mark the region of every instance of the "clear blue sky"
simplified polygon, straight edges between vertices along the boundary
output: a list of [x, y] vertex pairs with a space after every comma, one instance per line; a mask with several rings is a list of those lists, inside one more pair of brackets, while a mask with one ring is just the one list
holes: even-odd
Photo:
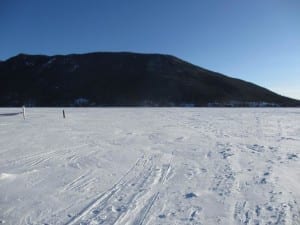
[[300, 99], [300, 0], [205, 0], [176, 0], [88, 0], [0, 0], [0, 59], [4, 60], [19, 53], [40, 54], [59, 54], [80, 53], [100, 51], [124, 51], [171, 54], [203, 67], [235, 77], [256, 83], [284, 95]]

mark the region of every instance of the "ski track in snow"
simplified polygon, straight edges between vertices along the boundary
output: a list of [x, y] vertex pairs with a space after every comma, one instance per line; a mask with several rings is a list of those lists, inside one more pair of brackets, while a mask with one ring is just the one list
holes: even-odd
[[[157, 162], [154, 160], [159, 156], [154, 155], [146, 157], [144, 156], [138, 160], [135, 164], [112, 188], [105, 192], [95, 199], [80, 212], [68, 222], [65, 225], [76, 224], [142, 224], [151, 208], [158, 196], [159, 192], [159, 185], [164, 183], [171, 168], [170, 164], [164, 164], [161, 168], [157, 168]], [[147, 202], [140, 210], [139, 201]], [[132, 217], [134, 217], [134, 221], [131, 221]], [[148, 198], [149, 192], [151, 196]]]
[[[299, 109], [263, 109], [147, 108], [126, 108], [66, 109], [67, 120], [61, 119], [61, 109], [27, 109], [26, 121], [20, 116], [0, 117], [0, 224], [20, 224], [35, 225], [39, 224], [82, 225], [109, 224], [121, 225], [172, 224], [197, 224], [213, 225], [217, 224], [248, 225], [300, 225], [300, 162], [300, 116]], [[17, 110], [15, 109], [0, 109], [0, 114]]]

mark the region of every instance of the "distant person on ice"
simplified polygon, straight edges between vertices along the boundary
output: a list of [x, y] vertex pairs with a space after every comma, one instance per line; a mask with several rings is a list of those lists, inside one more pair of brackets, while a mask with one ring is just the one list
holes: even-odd
[[63, 109], [63, 118], [65, 119], [66, 118], [65, 115], [65, 111]]

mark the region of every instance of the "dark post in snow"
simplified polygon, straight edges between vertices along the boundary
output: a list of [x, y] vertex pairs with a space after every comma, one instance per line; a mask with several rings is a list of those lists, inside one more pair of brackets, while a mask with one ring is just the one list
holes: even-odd
[[22, 109], [23, 118], [25, 121], [25, 106], [23, 106]]
[[63, 109], [62, 113], [63, 111], [63, 118], [65, 119], [66, 118], [65, 115], [65, 111]]

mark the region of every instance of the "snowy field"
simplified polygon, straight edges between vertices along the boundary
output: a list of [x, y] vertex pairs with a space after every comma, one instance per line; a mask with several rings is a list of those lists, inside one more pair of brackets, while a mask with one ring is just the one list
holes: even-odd
[[28, 108], [26, 121], [20, 116], [6, 116], [2, 114], [17, 112], [21, 109], [7, 108], [0, 108], [0, 224], [16, 225], [21, 224], [57, 224], [61, 225], [82, 224], [135, 224], [159, 224], [248, 225], [282, 224], [300, 225], [300, 109], [260, 109], [184, 108], [65, 108], [67, 119], [62, 119], [62, 108]]

